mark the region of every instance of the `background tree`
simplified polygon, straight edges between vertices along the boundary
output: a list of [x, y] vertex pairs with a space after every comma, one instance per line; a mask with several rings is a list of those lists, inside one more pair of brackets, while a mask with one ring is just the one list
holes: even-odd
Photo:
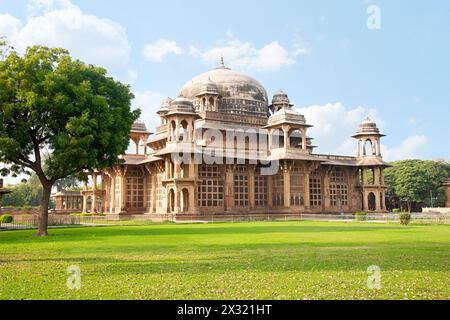
[[63, 190], [70, 191], [78, 190], [80, 189], [79, 185], [80, 181], [74, 176], [69, 176], [69, 177], [62, 179], [59, 180], [55, 182], [55, 187], [58, 192]]
[[[20, 56], [12, 49], [0, 63], [0, 161], [8, 166], [2, 170], [2, 174], [18, 174], [31, 171], [35, 172], [42, 186], [43, 193], [40, 205], [39, 225], [38, 236], [47, 236], [49, 200], [52, 188], [56, 181], [70, 176], [81, 175], [83, 170], [102, 169], [119, 163], [118, 156], [126, 151], [129, 141], [128, 135], [133, 123], [139, 116], [139, 110], [131, 111], [131, 101], [133, 97], [128, 86], [115, 81], [106, 75], [106, 70], [72, 59], [66, 50], [35, 46], [27, 49], [25, 56]], [[43, 154], [47, 155], [44, 161]]]
[[27, 182], [26, 180], [18, 184], [13, 186], [7, 186], [8, 191], [9, 190], [13, 192], [5, 195], [3, 199], [2, 205], [6, 207], [24, 208], [27, 207], [35, 207], [39, 206], [42, 196], [42, 188], [41, 184], [39, 180], [34, 173]]
[[444, 161], [407, 160], [391, 163], [392, 167], [385, 170], [385, 180], [388, 187], [388, 194], [395, 205], [403, 209], [403, 206], [406, 205], [409, 211], [416, 210], [420, 210], [422, 206], [443, 206], [445, 202], [445, 192], [442, 186], [444, 181], [450, 176], [450, 165]]

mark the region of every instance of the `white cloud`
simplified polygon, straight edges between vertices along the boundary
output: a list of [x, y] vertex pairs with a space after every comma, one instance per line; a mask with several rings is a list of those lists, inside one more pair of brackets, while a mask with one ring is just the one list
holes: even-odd
[[14, 34], [18, 33], [21, 28], [22, 28], [22, 24], [20, 20], [8, 14], [0, 14], [0, 36], [5, 36]]
[[290, 66], [296, 62], [295, 58], [302, 54], [307, 54], [309, 49], [297, 46], [291, 51], [282, 46], [278, 41], [273, 41], [260, 48], [256, 48], [249, 42], [244, 42], [236, 39], [229, 30], [226, 34], [226, 41], [219, 41], [217, 46], [212, 48], [203, 50], [195, 46], [190, 46], [190, 54], [195, 57], [199, 58], [210, 64], [216, 64], [220, 57], [224, 57], [228, 66], [235, 68], [246, 69], [260, 71], [276, 71], [284, 67]]
[[158, 63], [162, 61], [166, 55], [172, 54], [179, 55], [182, 53], [182, 49], [177, 45], [176, 41], [173, 41], [165, 39], [160, 39], [155, 42], [146, 45], [143, 50], [143, 55], [145, 59], [149, 61]]
[[[322, 105], [316, 105], [298, 109], [300, 113], [305, 115], [308, 123], [315, 126], [309, 130], [308, 135], [314, 138], [313, 144], [319, 147], [315, 152], [319, 153], [357, 156], [357, 144], [356, 140], [350, 137], [356, 132], [358, 126], [365, 117], [368, 116], [377, 123], [378, 128], [384, 133], [385, 123], [378, 115], [376, 109], [359, 106], [353, 109], [346, 108], [343, 104], [338, 102], [338, 103]], [[385, 161], [394, 161], [415, 158], [426, 158], [428, 140], [426, 136], [417, 135], [408, 137], [397, 146], [392, 147], [382, 144], [382, 153]]]
[[382, 131], [384, 123], [377, 114], [376, 110], [372, 108], [367, 108], [360, 106], [353, 109], [348, 109], [341, 102], [322, 105], [314, 105], [298, 109], [298, 111], [306, 117], [308, 123], [315, 126], [310, 130], [308, 135], [314, 138], [313, 144], [319, 147], [316, 151], [322, 153], [350, 155], [356, 155], [357, 150], [356, 143], [351, 137], [356, 131], [358, 126], [366, 116], [370, 116], [377, 124]]
[[421, 135], [413, 136], [408, 137], [397, 147], [390, 148], [382, 146], [382, 151], [384, 155], [384, 159], [387, 161], [398, 161], [398, 160], [422, 158], [424, 157], [424, 150], [426, 149], [428, 142], [428, 137]]
[[123, 81], [132, 81], [136, 76], [129, 66], [130, 55], [131, 49], [125, 28], [120, 24], [108, 19], [100, 18], [94, 15], [86, 14], [69, 0], [31, 0], [27, 8], [28, 16], [25, 23], [9, 15], [0, 15], [0, 33], [4, 34], [15, 48], [20, 52], [24, 52], [27, 46], [38, 44], [53, 47], [62, 47], [68, 49], [73, 56], [89, 63], [107, 68], [109, 73]]

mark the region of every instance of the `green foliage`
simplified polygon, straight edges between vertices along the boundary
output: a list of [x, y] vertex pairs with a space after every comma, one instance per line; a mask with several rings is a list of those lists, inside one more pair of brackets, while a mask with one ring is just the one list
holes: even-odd
[[[119, 163], [118, 156], [126, 151], [129, 141], [129, 132], [134, 121], [139, 117], [140, 110], [131, 111], [131, 101], [133, 97], [129, 87], [108, 77], [106, 70], [72, 59], [65, 49], [54, 49], [41, 46], [35, 46], [27, 49], [25, 56], [20, 56], [12, 49], [0, 63], [0, 161], [7, 165], [0, 173], [5, 174], [17, 174], [34, 171], [43, 187], [43, 202], [47, 207], [51, 188], [56, 181], [72, 176], [81, 175], [83, 170], [102, 169]], [[46, 226], [40, 226], [39, 234], [46, 235]], [[50, 150], [49, 154], [44, 156], [41, 150]], [[43, 208], [43, 214], [48, 215], [47, 208]]]
[[396, 208], [391, 211], [394, 213], [400, 213], [401, 211], [401, 209], [400, 208]]
[[40, 205], [40, 200], [42, 196], [42, 188], [40, 184], [36, 185], [29, 181], [27, 182], [23, 182], [17, 185], [7, 188], [12, 192], [3, 196], [2, 205], [8, 207], [24, 208], [27, 207], [36, 207]]
[[9, 214], [5, 214], [5, 215], [0, 216], [0, 222], [3, 223], [12, 223], [14, 220], [13, 216]]
[[102, 168], [117, 164], [117, 156], [124, 153], [128, 146], [130, 128], [139, 115], [139, 111], [131, 111], [131, 100], [133, 96], [127, 86], [115, 81], [106, 75], [106, 70], [71, 59], [68, 52], [62, 49], [52, 49], [39, 46], [29, 48], [22, 58], [14, 51], [9, 54], [5, 61], [0, 61], [0, 134], [0, 160], [12, 164], [10, 170], [18, 174], [24, 168], [34, 170], [38, 162], [30, 160], [30, 156], [35, 156], [35, 146], [45, 146], [53, 152], [46, 159], [46, 176], [48, 180], [56, 181], [78, 173], [83, 169]]
[[366, 221], [367, 219], [368, 214], [365, 212], [356, 212], [355, 215], [356, 220], [359, 221]]
[[409, 225], [409, 224], [411, 220], [411, 214], [409, 213], [401, 213], [400, 216], [400, 223], [403, 225]]
[[442, 186], [443, 182], [450, 176], [450, 164], [443, 161], [406, 160], [392, 163], [393, 167], [385, 169], [385, 180], [388, 187], [388, 193], [398, 198], [399, 202], [397, 205], [401, 207], [405, 204], [410, 212], [414, 205], [429, 206], [443, 206], [445, 202], [445, 192]]
[[59, 180], [55, 182], [55, 186], [58, 192], [61, 191], [65, 190], [66, 191], [80, 191], [81, 189], [81, 187], [79, 185], [79, 181], [76, 177], [72, 176], [69, 176], [69, 177], [62, 179]]

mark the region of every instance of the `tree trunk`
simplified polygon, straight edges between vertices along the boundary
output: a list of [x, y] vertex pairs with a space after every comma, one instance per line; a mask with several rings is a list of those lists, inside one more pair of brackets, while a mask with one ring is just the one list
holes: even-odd
[[42, 237], [48, 236], [48, 209], [50, 201], [50, 198], [52, 186], [49, 184], [43, 184], [43, 192], [40, 205], [39, 223], [39, 227], [38, 231], [37, 236]]

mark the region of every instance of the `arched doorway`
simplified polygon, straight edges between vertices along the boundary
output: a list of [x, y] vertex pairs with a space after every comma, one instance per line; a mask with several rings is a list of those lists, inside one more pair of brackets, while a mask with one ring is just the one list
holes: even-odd
[[189, 208], [189, 192], [187, 188], [183, 189], [181, 193], [181, 197], [180, 202], [182, 207], [181, 208], [181, 212], [188, 212]]
[[172, 188], [169, 192], [168, 203], [168, 208], [170, 213], [173, 213], [175, 210], [175, 193], [173, 189]]
[[369, 211], [375, 211], [376, 209], [376, 198], [374, 193], [372, 192], [370, 193], [369, 193], [368, 197], [368, 201]]

